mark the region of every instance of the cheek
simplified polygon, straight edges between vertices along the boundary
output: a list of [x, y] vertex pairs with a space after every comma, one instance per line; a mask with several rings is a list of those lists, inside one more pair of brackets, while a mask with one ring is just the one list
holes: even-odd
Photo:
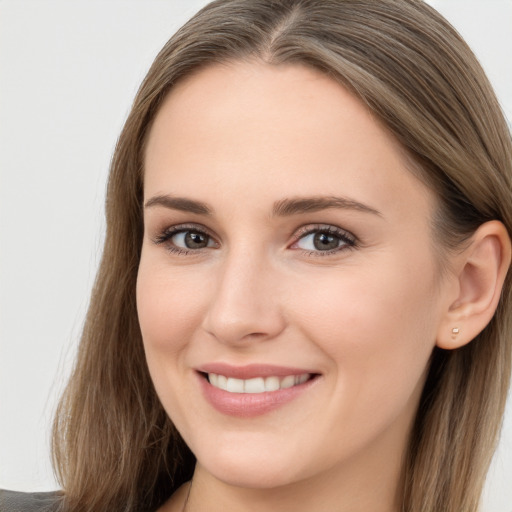
[[[297, 321], [306, 337], [311, 340], [329, 357], [332, 372], [336, 377], [337, 396], [353, 397], [355, 408], [366, 407], [369, 414], [387, 406], [401, 408], [422, 381], [435, 341], [437, 326], [434, 271], [429, 269], [430, 262], [395, 261], [390, 258], [361, 271], [354, 267], [318, 276], [313, 287], [309, 286], [307, 294], [290, 293], [291, 308], [296, 312]], [[364, 401], [359, 400], [364, 392]], [[411, 281], [411, 274], [417, 277]]]
[[170, 272], [168, 266], [150, 258], [145, 258], [143, 253], [138, 273], [136, 293], [138, 316], [148, 368], [157, 393], [163, 406], [172, 420], [184, 425], [183, 408], [179, 405], [187, 397], [190, 390], [183, 387], [186, 377], [186, 363], [187, 349], [201, 316], [201, 295], [198, 291], [199, 283], [191, 279], [185, 279], [175, 272]]
[[142, 257], [137, 280], [137, 307], [140, 326], [146, 350], [148, 356], [152, 353], [177, 353], [184, 348], [190, 339], [189, 335], [199, 320], [202, 313], [200, 284], [190, 279], [184, 279], [161, 264], [146, 261]]
[[[381, 271], [376, 268], [365, 272], [350, 269], [318, 276], [308, 283], [297, 282], [297, 288], [288, 295], [288, 308], [296, 312], [297, 316], [304, 319], [302, 323], [306, 329], [311, 325], [311, 336], [320, 340], [344, 339], [355, 348], [368, 346], [377, 347], [392, 341], [393, 333], [402, 338], [401, 333], [407, 338], [415, 334], [432, 336], [435, 331], [435, 290], [432, 278], [419, 275], [413, 282], [405, 277], [403, 272], [392, 269]], [[334, 351], [338, 344], [330, 346]], [[396, 338], [393, 343], [400, 342]]]
[[150, 257], [145, 258], [143, 253], [138, 273], [136, 294], [138, 316], [148, 368], [157, 393], [163, 406], [172, 420], [182, 425], [187, 424], [182, 405], [183, 400], [190, 404], [188, 397], [190, 390], [182, 384], [186, 381], [186, 361], [187, 349], [202, 316], [201, 299], [204, 295], [200, 292], [200, 281], [192, 276], [184, 276], [174, 269], [171, 273], [168, 266]]

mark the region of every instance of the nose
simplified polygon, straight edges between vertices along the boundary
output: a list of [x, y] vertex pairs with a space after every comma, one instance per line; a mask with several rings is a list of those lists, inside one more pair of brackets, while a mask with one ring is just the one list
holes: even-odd
[[263, 257], [259, 257], [249, 251], [241, 251], [226, 258], [212, 277], [215, 282], [214, 290], [203, 321], [203, 329], [221, 343], [243, 346], [250, 341], [263, 341], [272, 339], [278, 336], [285, 328], [285, 320], [279, 299], [280, 293], [280, 281], [276, 271]]

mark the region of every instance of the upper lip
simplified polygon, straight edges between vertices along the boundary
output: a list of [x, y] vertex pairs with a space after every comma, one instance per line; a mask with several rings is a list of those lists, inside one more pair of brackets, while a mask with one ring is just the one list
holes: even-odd
[[243, 366], [234, 366], [226, 363], [218, 362], [216, 363], [207, 363], [195, 369], [199, 372], [215, 374], [233, 378], [244, 379], [244, 380], [259, 377], [265, 377], [274, 376], [283, 377], [291, 375], [300, 375], [308, 373], [318, 373], [307, 369], [264, 364], [251, 364]]

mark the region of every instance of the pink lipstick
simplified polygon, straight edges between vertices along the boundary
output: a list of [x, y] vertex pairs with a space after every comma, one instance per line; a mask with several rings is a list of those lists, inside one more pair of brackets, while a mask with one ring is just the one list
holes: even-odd
[[311, 387], [319, 375], [311, 370], [271, 365], [254, 364], [245, 366], [233, 366], [223, 363], [211, 363], [197, 368], [197, 375], [204, 395], [207, 400], [215, 409], [224, 414], [244, 418], [252, 417], [264, 414], [292, 401]]

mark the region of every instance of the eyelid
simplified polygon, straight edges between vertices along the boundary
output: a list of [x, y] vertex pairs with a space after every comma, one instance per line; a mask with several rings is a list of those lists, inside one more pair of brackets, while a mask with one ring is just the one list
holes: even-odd
[[314, 223], [316, 224], [309, 224], [302, 226], [296, 230], [293, 236], [297, 239], [301, 238], [301, 237], [311, 233], [320, 231], [323, 232], [327, 232], [340, 235], [351, 240], [356, 241], [356, 237], [351, 232], [347, 230], [331, 224]]

